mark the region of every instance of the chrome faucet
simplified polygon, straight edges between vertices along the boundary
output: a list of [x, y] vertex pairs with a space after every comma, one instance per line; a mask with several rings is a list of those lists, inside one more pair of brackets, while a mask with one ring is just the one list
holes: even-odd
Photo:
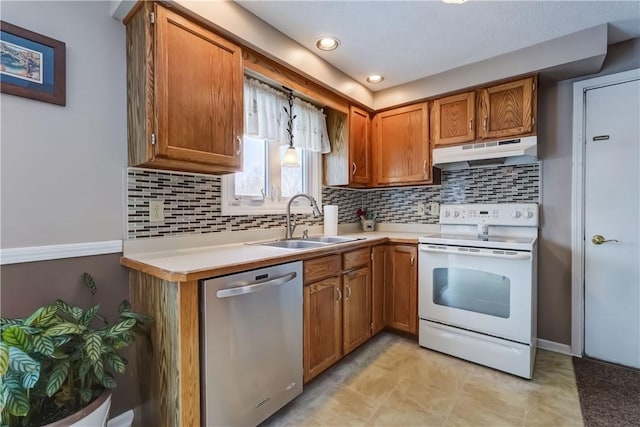
[[307, 198], [310, 202], [313, 209], [313, 214], [315, 218], [320, 214], [320, 210], [315, 200], [310, 194], [306, 193], [300, 193], [291, 197], [287, 205], [286, 216], [286, 224], [285, 226], [286, 230], [285, 239], [291, 239], [296, 227], [296, 223], [292, 222], [291, 215], [291, 207], [292, 203], [296, 198], [301, 197]]

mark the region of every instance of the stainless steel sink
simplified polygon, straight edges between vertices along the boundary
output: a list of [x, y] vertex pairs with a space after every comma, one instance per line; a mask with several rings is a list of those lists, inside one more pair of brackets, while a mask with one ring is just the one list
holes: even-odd
[[312, 237], [305, 239], [289, 239], [265, 242], [250, 243], [253, 244], [275, 247], [290, 249], [302, 249], [323, 247], [335, 244], [350, 242], [362, 239], [360, 238], [329, 236], [320, 236], [316, 237]]
[[332, 236], [320, 236], [318, 237], [311, 237], [305, 240], [308, 240], [306, 241], [321, 242], [331, 244], [345, 243], [364, 239], [362, 238], [344, 237]]
[[260, 245], [267, 246], [277, 247], [289, 249], [297, 249], [316, 248], [325, 246], [328, 244], [323, 242], [306, 240], [294, 239], [289, 240], [282, 240], [269, 242], [265, 242], [255, 243]]

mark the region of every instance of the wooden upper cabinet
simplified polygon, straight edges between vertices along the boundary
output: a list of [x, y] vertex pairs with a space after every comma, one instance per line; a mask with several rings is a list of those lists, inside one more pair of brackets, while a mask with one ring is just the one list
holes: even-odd
[[349, 183], [357, 185], [369, 185], [371, 180], [371, 168], [370, 164], [371, 160], [370, 139], [370, 118], [368, 112], [353, 106], [351, 106], [349, 114], [349, 149], [350, 171]]
[[434, 146], [440, 146], [474, 141], [476, 137], [475, 127], [475, 92], [468, 92], [460, 94], [454, 95], [443, 98], [437, 99], [433, 102], [431, 113], [431, 125], [432, 141]]
[[375, 152], [374, 185], [393, 185], [415, 183], [427, 183], [432, 181], [432, 173], [429, 142], [427, 102], [385, 111], [377, 114], [374, 120], [376, 129]]
[[481, 91], [480, 109], [478, 117], [478, 129], [480, 137], [486, 139], [494, 139], [515, 136], [522, 136], [535, 133], [535, 124], [536, 98], [534, 94], [536, 83], [535, 77], [526, 78], [486, 88]]
[[127, 57], [129, 165], [209, 173], [229, 173], [242, 169], [242, 157], [243, 113], [242, 108], [243, 78], [242, 53], [240, 47], [182, 16], [157, 4], [145, 3], [127, 24]]

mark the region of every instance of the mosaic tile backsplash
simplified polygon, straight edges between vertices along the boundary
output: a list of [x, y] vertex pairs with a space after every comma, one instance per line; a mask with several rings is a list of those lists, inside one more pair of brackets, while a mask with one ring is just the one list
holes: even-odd
[[[284, 227], [286, 215], [247, 215], [221, 216], [221, 178], [217, 176], [198, 175], [132, 168], [128, 168], [127, 181], [127, 233], [128, 239], [186, 234], [194, 234], [279, 227]], [[364, 190], [324, 187], [322, 204], [335, 204], [339, 206], [339, 223], [358, 223], [355, 213], [359, 206], [377, 213], [378, 222], [437, 224], [437, 216], [418, 216], [416, 203], [488, 203], [539, 202], [540, 179], [539, 164], [535, 164], [449, 171], [442, 171], [442, 186], [429, 186]], [[164, 199], [164, 222], [150, 223], [149, 218], [149, 200]], [[301, 225], [321, 225], [323, 220], [304, 215], [297, 215], [296, 222]]]

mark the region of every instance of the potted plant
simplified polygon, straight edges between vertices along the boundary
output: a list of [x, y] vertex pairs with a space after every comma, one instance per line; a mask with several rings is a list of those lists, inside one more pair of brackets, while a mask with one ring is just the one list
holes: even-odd
[[[99, 311], [101, 305], [95, 305], [86, 310], [68, 304], [59, 299], [52, 304], [39, 308], [27, 318], [0, 318], [0, 409], [1, 425], [18, 426], [38, 426], [48, 424], [82, 411], [89, 406], [106, 406], [105, 414], [100, 416], [102, 426], [106, 423], [111, 392], [117, 386], [112, 372], [123, 373], [127, 362], [118, 352], [133, 343], [138, 335], [148, 336], [149, 316], [131, 311], [130, 304], [125, 300], [120, 304], [118, 318], [111, 324]], [[96, 294], [96, 285], [89, 273], [84, 273], [84, 282], [92, 294]], [[63, 425], [71, 425], [76, 421], [68, 420]], [[98, 425], [92, 420], [92, 426]]]

